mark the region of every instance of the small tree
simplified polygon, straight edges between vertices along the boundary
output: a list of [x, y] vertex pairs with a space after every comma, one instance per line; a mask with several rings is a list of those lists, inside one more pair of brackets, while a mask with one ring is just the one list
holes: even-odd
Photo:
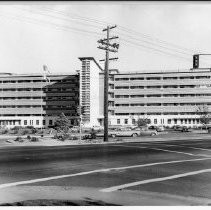
[[138, 118], [136, 122], [137, 126], [139, 127], [146, 126], [151, 123], [151, 120], [147, 118]]
[[63, 114], [62, 112], [58, 118], [55, 123], [55, 127], [57, 131], [57, 132], [61, 132], [66, 133], [68, 132], [71, 125], [71, 124], [70, 120], [66, 117], [64, 113]]
[[198, 106], [197, 109], [197, 113], [199, 116], [200, 123], [203, 124], [206, 128], [207, 130], [207, 126], [210, 122], [210, 117], [209, 110], [207, 105], [200, 105], [202, 106]]

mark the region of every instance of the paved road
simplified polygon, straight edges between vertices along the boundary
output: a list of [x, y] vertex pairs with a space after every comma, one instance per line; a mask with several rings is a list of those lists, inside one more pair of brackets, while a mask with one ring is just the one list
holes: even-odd
[[51, 147], [20, 147], [0, 148], [0, 190], [5, 190], [17, 186], [51, 186], [74, 187], [84, 187], [94, 189], [109, 196], [110, 193], [119, 191], [124, 192], [134, 192], [132, 193], [145, 192], [163, 194], [167, 194], [173, 196], [192, 197], [198, 199], [205, 199], [207, 203], [211, 204], [211, 140], [207, 139], [190, 140], [161, 142], [124, 143], [100, 145], [83, 145]]

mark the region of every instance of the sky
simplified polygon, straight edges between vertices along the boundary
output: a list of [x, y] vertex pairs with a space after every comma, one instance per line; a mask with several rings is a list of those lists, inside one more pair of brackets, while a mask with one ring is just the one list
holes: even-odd
[[[105, 58], [105, 51], [98, 49], [98, 40], [106, 37], [106, 33], [101, 31], [108, 26], [116, 25], [117, 27], [111, 30], [111, 36], [118, 36], [119, 38], [112, 41], [121, 44], [117, 53], [110, 53], [110, 57], [118, 57], [118, 61], [111, 61], [108, 67], [118, 69], [122, 72], [138, 72], [167, 71], [188, 69], [192, 68], [192, 55], [198, 53], [211, 54], [211, 2], [179, 2], [127, 1], [117, 2], [113, 1], [105, 2], [90, 1], [86, 2], [61, 2], [49, 1], [47, 2], [16, 2], [0, 3], [0, 54], [1, 68], [0, 73], [4, 72], [19, 73], [43, 73], [43, 65], [47, 65], [51, 73], [75, 73], [76, 70], [81, 68], [81, 63], [78, 57], [93, 57], [98, 61]], [[211, 67], [211, 56], [200, 56], [200, 67]], [[104, 62], [98, 62], [103, 66]]]

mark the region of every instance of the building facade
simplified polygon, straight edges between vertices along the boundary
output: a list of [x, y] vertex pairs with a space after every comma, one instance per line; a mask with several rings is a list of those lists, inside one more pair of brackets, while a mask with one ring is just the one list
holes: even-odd
[[73, 124], [77, 124], [78, 119], [76, 107], [78, 106], [79, 102], [79, 77], [77, 74], [71, 75], [49, 75], [50, 83], [43, 79], [43, 75], [22, 75], [6, 73], [2, 73], [0, 76], [0, 126], [3, 127], [25, 126], [44, 127], [52, 126], [57, 118], [62, 112], [69, 117]]
[[210, 109], [211, 105], [211, 74], [210, 70], [204, 71], [196, 71], [186, 70], [188, 71], [176, 72], [162, 72], [115, 74], [114, 77], [115, 85], [114, 89], [115, 101], [115, 118], [113, 118], [111, 124], [124, 124], [122, 125], [133, 124], [139, 117], [151, 119], [151, 125], [162, 125], [167, 126], [180, 125], [184, 125], [192, 127], [200, 125], [199, 118], [197, 111], [198, 107], [205, 105]]
[[[151, 125], [162, 125], [171, 127], [175, 125], [200, 126], [199, 116], [197, 112], [198, 107], [205, 105], [210, 109], [211, 105], [211, 73], [209, 69], [201, 71], [203, 70], [170, 71], [145, 73], [137, 72], [139, 73], [121, 73], [117, 70], [110, 70], [109, 81], [109, 95], [108, 99], [109, 121], [109, 125], [133, 125], [138, 118], [149, 118], [151, 121]], [[90, 92], [99, 93], [99, 102], [93, 111], [100, 114], [95, 116], [95, 122], [97, 121], [99, 125], [103, 125], [104, 90], [104, 74], [101, 68], [99, 70], [100, 77], [92, 81], [96, 86], [90, 86]], [[94, 58], [88, 58], [90, 62], [97, 63], [91, 60]], [[90, 68], [90, 71], [97, 71], [95, 70]]]
[[[15, 126], [23, 126], [46, 127], [53, 126], [59, 115], [63, 112], [71, 121], [72, 125], [77, 125], [79, 121], [79, 117], [77, 111], [79, 105], [84, 107], [84, 112], [82, 116], [82, 122], [84, 126], [104, 125], [104, 73], [102, 68], [93, 57], [80, 57], [81, 67], [77, 74], [67, 75], [58, 74], [49, 76], [50, 83], [43, 79], [43, 75], [34, 74], [26, 75], [3, 73], [0, 74], [0, 126], [14, 127]], [[149, 118], [151, 121], [151, 125], [157, 125], [172, 126], [177, 125], [196, 126], [200, 126], [199, 117], [197, 114], [197, 106], [205, 105], [211, 108], [211, 70], [195, 71], [197, 70], [156, 72], [146, 73], [141, 72], [135, 73], [122, 73], [114, 69], [109, 72], [108, 108], [109, 116], [109, 125], [134, 125], [138, 118]]]

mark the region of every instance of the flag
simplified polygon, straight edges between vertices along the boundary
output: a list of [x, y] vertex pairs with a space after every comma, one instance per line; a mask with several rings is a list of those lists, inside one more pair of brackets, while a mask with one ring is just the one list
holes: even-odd
[[43, 75], [43, 79], [49, 82], [50, 82], [50, 78], [46, 75], [48, 75], [50, 74], [50, 70], [49, 72], [47, 65], [43, 65], [43, 71], [44, 71]]

